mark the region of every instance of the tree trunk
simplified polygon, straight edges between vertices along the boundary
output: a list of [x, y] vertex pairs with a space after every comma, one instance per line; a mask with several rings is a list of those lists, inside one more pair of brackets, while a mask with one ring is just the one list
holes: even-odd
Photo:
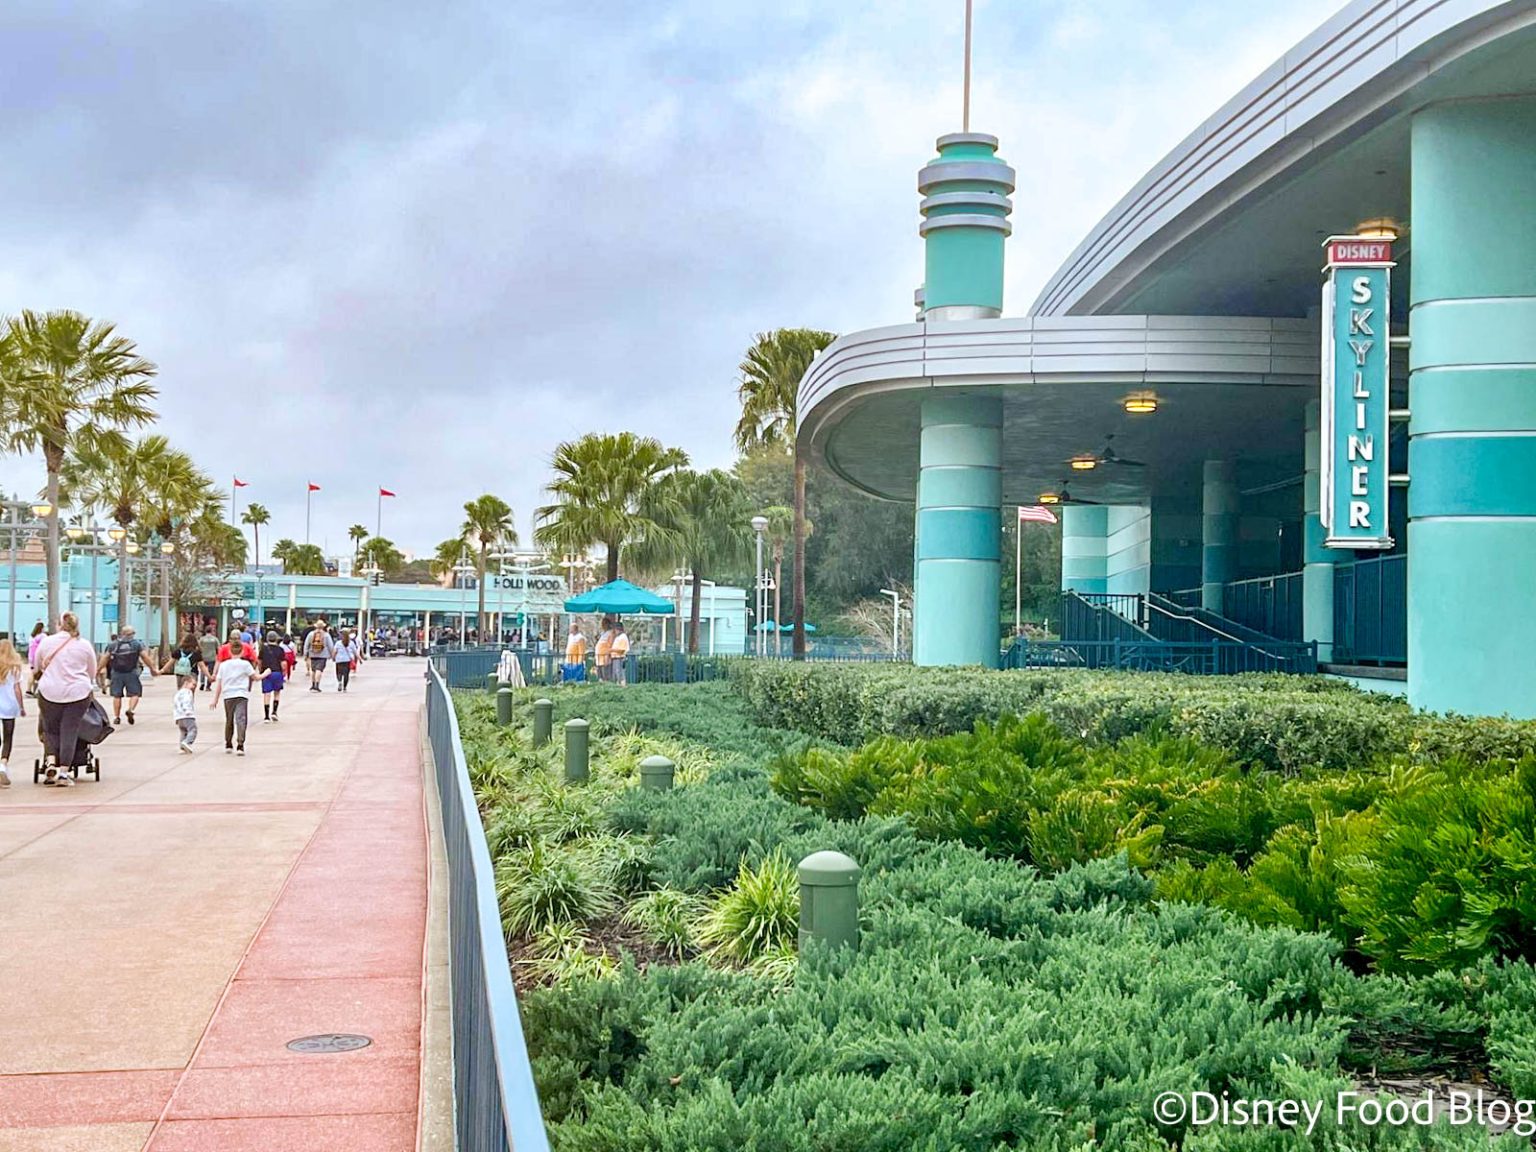
[[605, 541], [607, 579], [610, 583], [618, 579], [619, 567], [619, 544]]
[[[50, 630], [56, 628], [61, 614], [60, 599], [59, 480], [59, 471], [62, 461], [62, 453], [50, 450], [46, 452], [47, 461], [47, 499], [51, 509], [47, 519], [46, 540], [45, 575], [47, 587], [48, 626]], [[13, 555], [11, 559], [14, 564], [17, 558]]]
[[693, 565], [694, 571], [692, 583], [688, 647], [689, 654], [697, 654], [699, 650], [699, 634], [701, 622], [702, 585], [703, 578], [698, 565]]
[[774, 578], [774, 622], [775, 626], [774, 641], [774, 653], [776, 657], [781, 656], [782, 622], [781, 608], [782, 578], [782, 548], [776, 546], [774, 560], [775, 567]]
[[487, 571], [488, 555], [488, 546], [483, 540], [480, 547], [478, 578], [477, 576], [478, 621], [479, 639], [480, 643], [484, 643], [487, 630], [485, 580]]
[[798, 443], [795, 450], [794, 471], [794, 537], [793, 576], [794, 584], [793, 605], [794, 623], [792, 653], [794, 660], [804, 660], [806, 653], [806, 637], [804, 626], [806, 481], [806, 464]]
[[253, 539], [255, 554], [255, 563], [258, 579], [260, 575], [261, 559], [261, 552], [259, 544], [259, 524], [253, 523]]

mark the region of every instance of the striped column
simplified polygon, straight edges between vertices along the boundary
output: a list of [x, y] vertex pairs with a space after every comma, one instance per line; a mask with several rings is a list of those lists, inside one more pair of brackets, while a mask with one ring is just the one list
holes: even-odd
[[925, 242], [925, 281], [922, 290], [924, 318], [955, 320], [999, 317], [1003, 305], [1004, 245], [1011, 228], [1007, 218], [1013, 206], [1009, 197], [1015, 186], [1015, 171], [996, 156], [997, 137], [981, 133], [952, 133], [937, 140], [938, 157], [919, 172], [920, 209], [924, 218], [919, 231]]
[[1303, 599], [1303, 639], [1318, 643], [1318, 659], [1320, 663], [1332, 662], [1334, 637], [1334, 551], [1324, 547], [1326, 532], [1320, 518], [1321, 403], [1315, 399], [1307, 404], [1305, 415], [1304, 446]]
[[1062, 536], [1062, 590], [1090, 594], [1107, 593], [1108, 506], [1067, 505], [1061, 508]]
[[1429, 107], [1415, 115], [1412, 131], [1412, 243], [1408, 572], [1409, 700], [1419, 708], [1536, 718], [1536, 200], [1536, 98], [1460, 102]]
[[999, 654], [1002, 410], [1001, 399], [976, 396], [940, 396], [923, 401], [921, 416], [920, 466], [917, 508], [917, 601], [915, 610], [913, 660], [918, 665], [982, 665], [995, 668]]
[[1237, 568], [1240, 501], [1233, 462], [1222, 460], [1206, 460], [1203, 467], [1202, 608], [1220, 614], [1224, 609], [1224, 585], [1235, 578]]

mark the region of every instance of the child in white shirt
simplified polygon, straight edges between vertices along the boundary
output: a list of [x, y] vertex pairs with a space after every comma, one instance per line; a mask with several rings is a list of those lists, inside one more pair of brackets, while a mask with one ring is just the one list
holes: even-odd
[[191, 754], [198, 732], [193, 688], [194, 680], [193, 676], [182, 676], [178, 682], [178, 688], [173, 700], [173, 716], [180, 734], [179, 748], [182, 753]]

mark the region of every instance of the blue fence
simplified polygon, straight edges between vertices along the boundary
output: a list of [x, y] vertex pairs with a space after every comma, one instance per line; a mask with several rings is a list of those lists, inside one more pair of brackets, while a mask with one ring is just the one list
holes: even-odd
[[1279, 639], [1298, 642], [1304, 639], [1302, 592], [1303, 578], [1300, 572], [1229, 582], [1224, 587], [1222, 616], [1264, 635]]
[[426, 715], [442, 815], [449, 885], [450, 952], [456, 1146], [462, 1152], [548, 1152], [549, 1147], [525, 1042], [496, 897], [493, 868], [462, 749], [456, 715], [444, 681], [435, 666], [426, 673]]
[[1262, 646], [1221, 640], [1183, 641], [1114, 639], [1075, 641], [1018, 641], [1004, 655], [1004, 668], [1075, 668], [1179, 672], [1201, 675], [1231, 675], [1250, 672], [1316, 672], [1316, 644], [1279, 642]]
[[[630, 654], [625, 664], [628, 683], [686, 683], [729, 678], [730, 670], [753, 660], [792, 660], [787, 646], [781, 655], [752, 656], [735, 654], [711, 656], [671, 652]], [[489, 647], [434, 650], [430, 662], [449, 688], [482, 688], [498, 666], [502, 649]], [[528, 650], [512, 649], [523, 669], [524, 680], [531, 685], [553, 685], [559, 682], [561, 660], [557, 655]], [[893, 658], [887, 653], [874, 653], [847, 647], [834, 647], [807, 652], [806, 659], [812, 662], [851, 663], [889, 663]], [[590, 666], [586, 675], [593, 678]]]
[[1334, 659], [1335, 663], [1404, 666], [1407, 661], [1407, 557], [1402, 553], [1336, 564], [1334, 570]]

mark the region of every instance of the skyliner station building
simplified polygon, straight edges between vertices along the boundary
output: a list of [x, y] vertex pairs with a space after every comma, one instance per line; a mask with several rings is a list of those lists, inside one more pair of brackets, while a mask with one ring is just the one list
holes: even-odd
[[914, 661], [926, 665], [997, 664], [1001, 518], [1017, 505], [1059, 504], [1063, 528], [1062, 588], [1134, 634], [1158, 635], [1157, 621], [1179, 618], [1229, 636], [1315, 643], [1323, 667], [1365, 666], [1402, 677], [1416, 707], [1536, 717], [1536, 0], [1355, 0], [1261, 74], [1145, 175], [1074, 250], [1023, 317], [1003, 315], [1003, 263], [1016, 177], [994, 137], [968, 131], [943, 137], [918, 178], [926, 263], [916, 322], [845, 334], [818, 357], [799, 387], [800, 444], [836, 476], [869, 494], [916, 505]]

